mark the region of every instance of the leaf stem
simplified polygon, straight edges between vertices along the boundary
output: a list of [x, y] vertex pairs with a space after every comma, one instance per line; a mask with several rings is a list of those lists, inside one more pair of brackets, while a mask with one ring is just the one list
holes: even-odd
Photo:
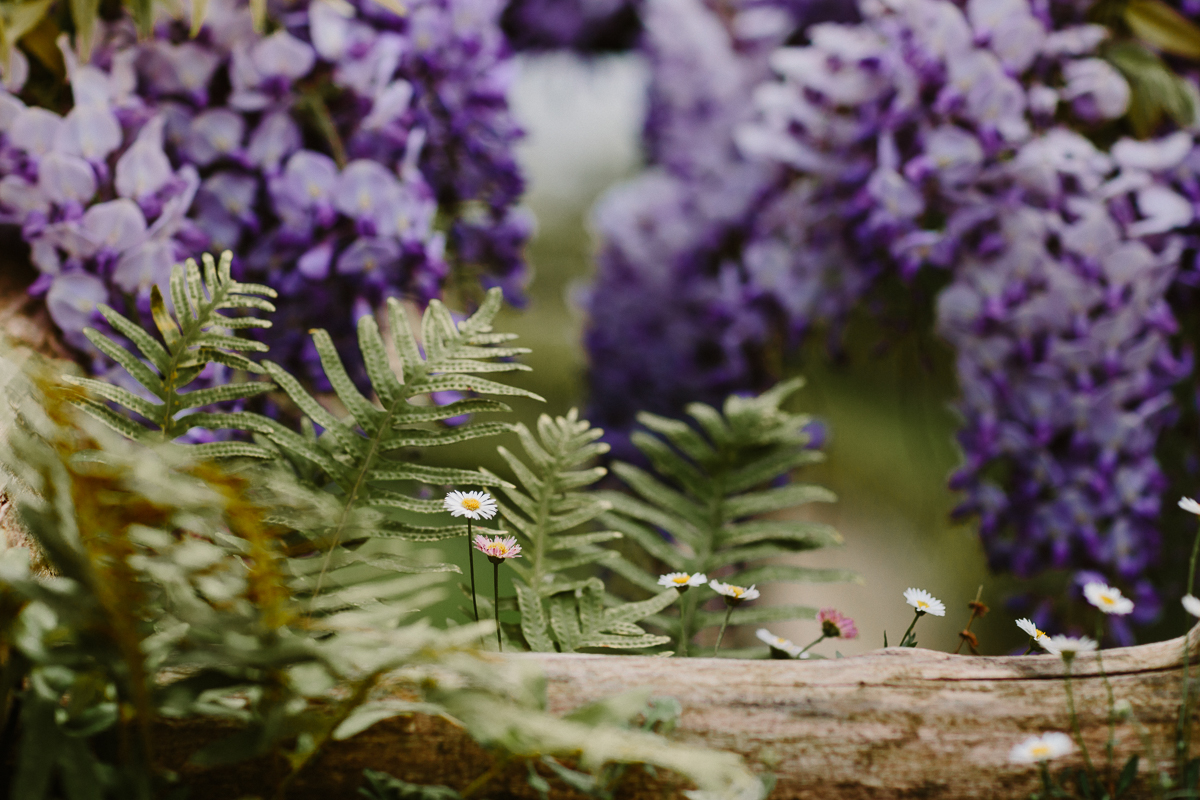
[[467, 541], [468, 559], [471, 582], [471, 592], [474, 615], [474, 621], [478, 624], [479, 618], [476, 593], [476, 583], [473, 556], [471, 521], [468, 516], [467, 523], [468, 531], [466, 541]]
[[714, 658], [717, 654], [720, 646], [734, 606], [727, 604], [727, 611], [721, 626], [714, 650]]

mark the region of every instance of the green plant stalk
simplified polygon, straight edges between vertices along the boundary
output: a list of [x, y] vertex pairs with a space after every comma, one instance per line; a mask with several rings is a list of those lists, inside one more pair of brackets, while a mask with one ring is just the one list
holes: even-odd
[[471, 580], [471, 592], [474, 617], [475, 622], [479, 623], [479, 617], [477, 603], [476, 583], [473, 556], [471, 521], [468, 517], [467, 524], [468, 531], [467, 536], [468, 561]]
[[917, 610], [913, 619], [902, 638], [899, 646], [903, 647], [908, 640], [915, 627], [916, 622], [920, 619], [924, 612]]
[[[1114, 768], [1115, 728], [1115, 703], [1112, 687], [1103, 666], [1102, 648], [1097, 648], [1098, 667], [1107, 693], [1108, 705], [1108, 738], [1105, 745], [1106, 753], [1108, 788], [1109, 797], [1115, 796]], [[1104, 626], [1104, 619], [1102, 614], [1097, 620], [1097, 642], [1103, 642]]]
[[714, 650], [713, 655], [716, 656], [718, 652], [734, 606], [730, 604], [727, 604], [727, 611], [721, 626]]
[[494, 576], [494, 609], [496, 628], [496, 633], [498, 648], [498, 652], [502, 652], [502, 642], [500, 624], [499, 603], [498, 599], [499, 595], [499, 568], [500, 560], [493, 560]]
[[1098, 784], [1095, 771], [1089, 752], [1083, 739], [1076, 711], [1071, 680], [1071, 667], [1074, 656], [1069, 659], [1064, 659], [1066, 672], [1065, 677], [1065, 685], [1068, 707], [1073, 733], [1075, 734], [1076, 742], [1082, 752], [1088, 773], [1094, 783]]
[[797, 655], [797, 658], [807, 652], [807, 651], [827, 638], [824, 634], [823, 634], [803, 648]]
[[[1176, 740], [1176, 752], [1177, 774], [1183, 778], [1187, 760], [1191, 750], [1191, 709], [1189, 700], [1190, 686], [1190, 655], [1189, 638], [1185, 633], [1183, 649], [1184, 670], [1180, 716]], [[1194, 581], [1198, 554], [1200, 554], [1200, 528], [1198, 528], [1194, 541], [1190, 559], [1187, 581], [1187, 595], [1193, 595]]]
[[680, 657], [685, 657], [689, 655], [689, 648], [692, 634], [691, 634], [697, 603], [697, 595], [689, 591], [681, 599], [682, 607], [680, 617], [680, 631], [678, 643], [675, 654]]

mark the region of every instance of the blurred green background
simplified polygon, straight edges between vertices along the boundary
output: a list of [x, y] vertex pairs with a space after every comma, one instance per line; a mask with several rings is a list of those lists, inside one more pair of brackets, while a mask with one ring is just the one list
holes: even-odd
[[[848, 567], [861, 573], [862, 583], [771, 587], [764, 600], [837, 607], [858, 621], [859, 639], [821, 645], [819, 652], [859, 653], [881, 647], [885, 629], [894, 645], [913, 617], [901, 594], [909, 586], [924, 588], [947, 603], [947, 618], [924, 618], [917, 629], [920, 646], [952, 651], [969, 614], [967, 605], [982, 584], [984, 602], [997, 607], [1003, 586], [986, 572], [982, 550], [972, 525], [953, 524], [948, 516], [956, 501], [945, 480], [960, 459], [952, 437], [956, 422], [949, 406], [955, 391], [949, 355], [932, 342], [901, 341], [882, 354], [854, 344], [879, 340], [867, 332], [855, 334], [870, 322], [852, 322], [847, 357], [832, 365], [819, 341], [811, 341], [789, 366], [809, 380], [800, 396], [802, 409], [823, 419], [831, 430], [826, 463], [798, 478], [824, 484], [839, 494], [839, 503], [805, 512], [835, 525], [845, 537], [845, 547], [796, 556], [796, 564]], [[596, 244], [587, 224], [589, 209], [606, 187], [638, 172], [645, 69], [634, 55], [584, 61], [557, 54], [521, 59], [521, 77], [512, 102], [528, 134], [519, 151], [530, 182], [527, 203], [537, 217], [539, 230], [527, 253], [534, 272], [527, 308], [504, 310], [496, 329], [515, 332], [533, 353], [524, 360], [534, 368], [517, 382], [547, 398], [545, 405], [524, 401], [514, 404], [520, 418], [530, 425], [540, 413], [560, 414], [585, 403], [585, 356], [580, 339], [585, 320], [570, 299], [590, 274]], [[1009, 615], [999, 608], [974, 626], [983, 654], [1005, 653], [1024, 641]], [[772, 631], [805, 645], [820, 633], [815, 620], [772, 625]], [[476, 566], [481, 594], [491, 595], [491, 570], [483, 559]], [[459, 541], [443, 547], [445, 558], [465, 567], [465, 551]], [[752, 645], [754, 632], [748, 629], [727, 642], [732, 646]], [[504, 472], [498, 458], [482, 465]], [[501, 596], [513, 592], [502, 576]], [[517, 450], [514, 441], [488, 440]], [[461, 617], [448, 602], [444, 614]]]

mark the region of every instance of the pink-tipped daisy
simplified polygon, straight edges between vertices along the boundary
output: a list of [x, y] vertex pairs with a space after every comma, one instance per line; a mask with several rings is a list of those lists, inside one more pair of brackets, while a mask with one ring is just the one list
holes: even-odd
[[857, 637], [858, 633], [853, 619], [832, 608], [820, 609], [818, 619], [822, 627], [822, 634], [827, 638], [836, 638], [853, 639]]
[[1117, 615], [1126, 615], [1134, 611], [1134, 604], [1132, 600], [1123, 596], [1118, 588], [1110, 587], [1103, 583], [1096, 581], [1085, 584], [1083, 592], [1088, 602], [1106, 614]]
[[455, 517], [465, 517], [470, 520], [491, 519], [497, 512], [497, 503], [487, 492], [475, 491], [463, 492], [453, 491], [447, 494], [443, 503], [445, 509]]
[[474, 539], [474, 547], [486, 555], [495, 562], [511, 558], [520, 557], [522, 548], [514, 537], [498, 537], [491, 539], [483, 535], [476, 535]]

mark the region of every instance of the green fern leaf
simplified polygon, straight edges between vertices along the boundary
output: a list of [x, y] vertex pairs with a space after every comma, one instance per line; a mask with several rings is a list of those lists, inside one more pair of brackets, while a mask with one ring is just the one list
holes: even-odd
[[[842, 543], [841, 538], [830, 525], [779, 518], [759, 519], [758, 515], [779, 513], [809, 503], [834, 501], [834, 494], [819, 486], [794, 484], [773, 488], [765, 487], [797, 467], [820, 460], [820, 454], [808, 447], [807, 417], [785, 411], [781, 406], [803, 383], [792, 379], [755, 398], [729, 397], [721, 411], [696, 402], [685, 409], [696, 425], [643, 413], [637, 419], [648, 430], [635, 432], [631, 438], [650, 463], [653, 471], [618, 462], [611, 467], [631, 493], [601, 492], [614, 508], [599, 520], [635, 543], [667, 570], [710, 576], [722, 569], [721, 580], [745, 586], [774, 582], [816, 582], [854, 580], [854, 574], [845, 570], [809, 568], [760, 562], [789, 553]], [[724, 621], [725, 611], [702, 611], [701, 604], [714, 595], [707, 588], [697, 587], [684, 592], [678, 618], [672, 619], [655, 612], [652, 624], [677, 636], [676, 653], [687, 655], [696, 632]], [[734, 609], [730, 624], [751, 624], [814, 616], [814, 610], [796, 606], [769, 607], [757, 606]], [[612, 569], [647, 591], [658, 592], [655, 577], [622, 560], [612, 562]], [[664, 531], [677, 543], [668, 543]]]
[[[515, 337], [491, 332], [491, 324], [503, 301], [500, 289], [492, 289], [479, 309], [462, 323], [455, 323], [446, 307], [435, 299], [425, 311], [422, 322], [424, 356], [416, 343], [401, 303], [393, 298], [387, 303], [391, 334], [401, 369], [393, 371], [379, 327], [373, 318], [365, 315], [358, 324], [358, 343], [377, 399], [367, 398], [352, 381], [327, 331], [313, 331], [313, 340], [324, 371], [348, 415], [339, 419], [280, 366], [267, 360], [263, 365], [272, 379], [307, 416], [325, 431], [317, 443], [279, 426], [270, 426], [263, 434], [294, 461], [308, 463], [336, 485], [342, 509], [338, 523], [322, 534], [328, 558], [352, 532], [365, 530], [354, 521], [360, 510], [426, 515], [445, 513], [439, 504], [405, 496], [396, 490], [395, 482], [444, 485], [506, 486], [507, 481], [480, 472], [419, 466], [403, 460], [411, 449], [450, 445], [508, 432], [508, 423], [471, 421], [453, 428], [436, 424], [458, 414], [509, 410], [505, 404], [485, 398], [471, 398], [438, 410], [429, 395], [444, 390], [540, 399], [535, 393], [478, 377], [473, 373], [526, 370], [522, 364], [498, 360], [527, 352], [524, 348], [490, 346]], [[382, 516], [365, 535], [375, 538], [430, 542], [467, 535], [467, 526], [427, 526]], [[319, 576], [312, 588], [314, 597], [322, 590]]]
[[[265, 382], [231, 383], [188, 392], [182, 392], [211, 361], [256, 374], [263, 370], [239, 352], [264, 352], [266, 345], [217, 331], [269, 327], [271, 322], [253, 317], [228, 317], [218, 312], [245, 307], [272, 313], [274, 306], [260, 296], [275, 297], [275, 292], [268, 287], [234, 281], [230, 269], [232, 254], [226, 250], [218, 263], [208, 254], [203, 255], [203, 272], [193, 259], [173, 269], [169, 284], [175, 315], [169, 311], [157, 286], [151, 289], [151, 312], [162, 342], [123, 315], [103, 304], [98, 310], [117, 333], [129, 340], [140, 354], [134, 353], [112, 338], [90, 327], [84, 331], [89, 341], [118, 364], [160, 402], [152, 402], [129, 391], [94, 379], [72, 378], [67, 379], [92, 395], [139, 415], [145, 423], [136, 423], [95, 400], [79, 402], [80, 406], [117, 431], [132, 438], [145, 439], [149, 435], [165, 442], [175, 439], [193, 428], [229, 427], [212, 414], [192, 410], [227, 401], [251, 397], [273, 388]], [[267, 457], [270, 453], [262, 448], [209, 448], [207, 452]]]
[[579, 491], [607, 474], [603, 468], [586, 466], [595, 457], [607, 451], [608, 446], [597, 441], [604, 432], [593, 427], [573, 409], [567, 415], [554, 418], [544, 414], [538, 419], [536, 433], [521, 423], [513, 426], [531, 464], [526, 463], [504, 447], [497, 448], [521, 485], [502, 487], [498, 504], [502, 516], [522, 543], [522, 564], [513, 563], [522, 633], [528, 648], [537, 651], [552, 651], [556, 645], [564, 652], [593, 647], [636, 649], [661, 645], [668, 639], [648, 634], [634, 623], [661, 611], [679, 597], [673, 588], [648, 601], [618, 605], [617, 609], [604, 609], [614, 598], [605, 594], [604, 585], [597, 577], [575, 582], [568, 578], [571, 571], [591, 565], [611, 566], [622, 558], [618, 553], [595, 545], [623, 537], [621, 531], [573, 532], [611, 510], [610, 502]]

